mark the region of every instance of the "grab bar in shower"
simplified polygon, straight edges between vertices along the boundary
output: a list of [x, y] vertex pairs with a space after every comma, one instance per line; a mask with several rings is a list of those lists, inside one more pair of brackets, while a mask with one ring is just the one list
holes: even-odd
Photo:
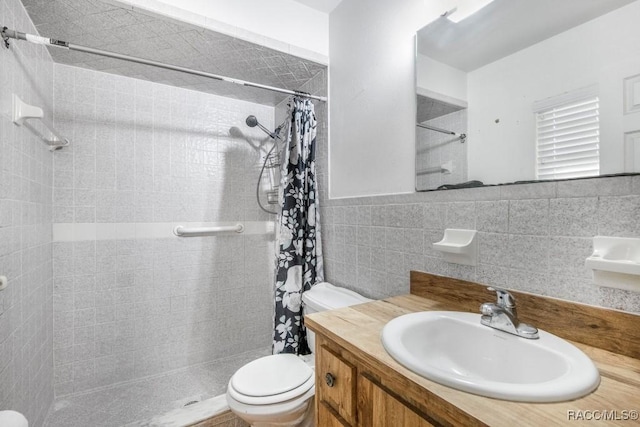
[[442, 133], [450, 135], [455, 136], [460, 139], [461, 143], [465, 143], [467, 136], [466, 134], [462, 133], [458, 133], [448, 130], [433, 126], [420, 123], [417, 123], [416, 126], [422, 128]]
[[451, 174], [453, 170], [453, 161], [449, 161], [439, 166], [430, 167], [416, 171], [416, 175], [420, 176], [424, 175], [441, 173], [444, 174]]
[[202, 227], [186, 228], [182, 226], [176, 226], [173, 231], [174, 234], [179, 237], [184, 237], [203, 236], [216, 234], [226, 232], [231, 232], [242, 233], [244, 230], [244, 224], [239, 223], [231, 226]]
[[416, 175], [420, 176], [425, 175], [441, 173], [444, 174], [451, 173], [448, 169], [440, 167], [430, 167], [432, 168], [428, 168], [420, 170], [416, 172]]

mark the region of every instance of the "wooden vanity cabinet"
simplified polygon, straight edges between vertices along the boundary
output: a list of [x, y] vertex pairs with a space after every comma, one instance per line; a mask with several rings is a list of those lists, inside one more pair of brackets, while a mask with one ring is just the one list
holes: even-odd
[[395, 397], [387, 390], [379, 385], [373, 380], [368, 378], [364, 375], [358, 375], [358, 404], [359, 426], [384, 427], [392, 426], [413, 427], [430, 427], [435, 425], [428, 421], [408, 406], [401, 400]]
[[318, 427], [427, 427], [439, 424], [404, 400], [398, 392], [390, 389], [378, 381], [379, 376], [370, 369], [355, 356], [324, 337], [316, 335], [316, 419]]
[[[305, 326], [316, 334], [316, 408], [318, 427], [348, 426], [352, 427], [453, 426], [457, 427], [566, 426], [570, 411], [577, 413], [601, 408], [620, 413], [638, 406], [640, 391], [640, 318], [637, 314], [595, 307], [513, 291], [520, 304], [519, 314], [523, 320], [533, 323], [539, 328], [571, 341], [594, 361], [601, 375], [601, 381], [597, 389], [588, 395], [568, 402], [546, 403], [529, 403], [492, 399], [453, 389], [421, 377], [395, 362], [386, 351], [380, 340], [381, 331], [390, 320], [409, 313], [446, 310], [476, 312], [479, 304], [487, 299], [486, 285], [417, 272], [411, 272], [411, 293], [333, 311], [314, 313], [305, 317]], [[603, 420], [598, 425], [621, 425], [619, 420]]]

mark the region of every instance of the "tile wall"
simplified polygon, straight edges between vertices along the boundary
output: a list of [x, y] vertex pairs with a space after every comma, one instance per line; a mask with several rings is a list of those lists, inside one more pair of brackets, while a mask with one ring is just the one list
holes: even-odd
[[[439, 191], [401, 195], [327, 200], [323, 202], [323, 218], [325, 265], [328, 280], [375, 298], [380, 298], [409, 292], [409, 270], [417, 270], [584, 303], [640, 313], [640, 293], [598, 287], [593, 284], [591, 272], [584, 267], [584, 261], [592, 252], [592, 237], [598, 235], [640, 238], [640, 175], [546, 183], [497, 186], [474, 189]], [[445, 262], [439, 252], [433, 250], [431, 244], [440, 240], [446, 228], [478, 229], [479, 253], [478, 266], [464, 266]]]
[[53, 247], [54, 273], [54, 334], [55, 394], [59, 396], [160, 373], [271, 345], [273, 235], [265, 233], [209, 237], [177, 238], [168, 232], [156, 238], [142, 237], [133, 231], [173, 222], [270, 222], [272, 218], [258, 209], [255, 199], [255, 187], [266, 145], [266, 137], [259, 129], [246, 127], [244, 118], [253, 113], [266, 127], [273, 127], [274, 108], [109, 74], [55, 64], [55, 104], [57, 125], [73, 139], [71, 148], [55, 154], [54, 229], [74, 223], [76, 231], [96, 228], [103, 233], [56, 237]]
[[[45, 48], [12, 40], [10, 50], [0, 45], [0, 275], [8, 277], [8, 287], [0, 292], [0, 409], [12, 409], [22, 412], [33, 426], [41, 426], [53, 398], [52, 376], [53, 362], [51, 237], [53, 157], [44, 144], [24, 127], [20, 128], [11, 122], [11, 96], [14, 92], [26, 102], [42, 107], [46, 116], [51, 117], [53, 102], [53, 62]], [[31, 32], [36, 31], [19, 0], [0, 0], [0, 25]]]

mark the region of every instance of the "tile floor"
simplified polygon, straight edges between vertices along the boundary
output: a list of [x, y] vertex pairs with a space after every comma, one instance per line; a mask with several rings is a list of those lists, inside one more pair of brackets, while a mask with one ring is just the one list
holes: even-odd
[[53, 405], [45, 422], [45, 427], [120, 427], [134, 422], [144, 425], [144, 421], [181, 407], [191, 401], [200, 401], [224, 393], [229, 379], [238, 368], [252, 360], [270, 354], [269, 348], [244, 353], [218, 361], [179, 370], [163, 375], [59, 399]]

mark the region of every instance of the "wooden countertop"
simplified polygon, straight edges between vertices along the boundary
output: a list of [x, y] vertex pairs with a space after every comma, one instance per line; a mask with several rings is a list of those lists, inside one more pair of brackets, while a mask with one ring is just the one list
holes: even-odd
[[[305, 317], [305, 326], [335, 342], [367, 365], [391, 377], [391, 381], [404, 381], [423, 390], [427, 398], [455, 406], [460, 411], [477, 420], [479, 425], [503, 426], [578, 425], [616, 425], [633, 426], [640, 425], [640, 420], [594, 421], [577, 419], [582, 415], [589, 417], [591, 413], [578, 411], [617, 411], [618, 417], [625, 417], [624, 411], [640, 411], [640, 360], [582, 343], [571, 341], [594, 361], [601, 374], [601, 382], [597, 390], [582, 398], [572, 401], [556, 403], [524, 403], [499, 400], [475, 395], [444, 386], [424, 378], [401, 366], [383, 348], [380, 337], [383, 326], [392, 319], [401, 315], [421, 311], [452, 310], [451, 304], [434, 299], [413, 295], [403, 295], [382, 300], [325, 312], [315, 313]], [[640, 323], [632, 326], [640, 328]]]

